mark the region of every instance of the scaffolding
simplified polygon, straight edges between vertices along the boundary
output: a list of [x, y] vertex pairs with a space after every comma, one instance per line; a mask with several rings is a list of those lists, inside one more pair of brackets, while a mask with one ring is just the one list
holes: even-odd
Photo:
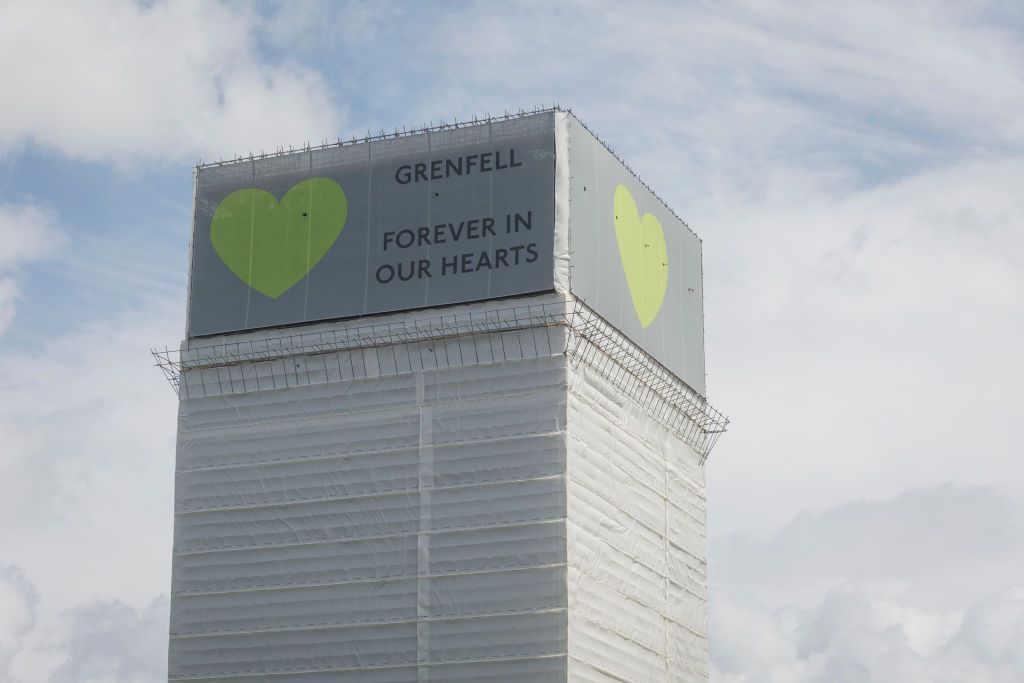
[[700, 394], [581, 301], [574, 298], [567, 302], [527, 304], [488, 310], [444, 314], [432, 317], [352, 325], [328, 330], [226, 340], [203, 346], [190, 341], [181, 349], [152, 349], [152, 355], [180, 399], [266, 390], [408, 372], [485, 364], [551, 355], [564, 355], [575, 365], [583, 364], [599, 373], [698, 452], [703, 463], [730, 421]]

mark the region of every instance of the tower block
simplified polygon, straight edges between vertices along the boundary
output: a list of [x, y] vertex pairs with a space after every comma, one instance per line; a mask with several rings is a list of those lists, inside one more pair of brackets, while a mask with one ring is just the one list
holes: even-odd
[[703, 681], [708, 679], [707, 590], [704, 461], [729, 421], [706, 401], [700, 239], [569, 111], [553, 109], [197, 168], [187, 334], [178, 351], [156, 353], [179, 395], [169, 677], [171, 681], [265, 681], [269, 683], [464, 681]]

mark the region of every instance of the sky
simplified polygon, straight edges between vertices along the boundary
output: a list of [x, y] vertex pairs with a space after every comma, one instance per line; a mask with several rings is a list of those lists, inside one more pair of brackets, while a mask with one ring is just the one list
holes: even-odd
[[703, 238], [709, 399], [733, 420], [707, 463], [712, 679], [723, 682], [1024, 681], [1024, 478], [1021, 473], [1024, 303], [1024, 5], [1013, 1], [793, 2], [293, 2], [0, 2], [0, 363], [0, 681], [165, 681], [176, 397], [149, 356], [150, 347], [176, 346], [183, 335], [193, 167], [197, 162], [558, 103], [586, 121]]

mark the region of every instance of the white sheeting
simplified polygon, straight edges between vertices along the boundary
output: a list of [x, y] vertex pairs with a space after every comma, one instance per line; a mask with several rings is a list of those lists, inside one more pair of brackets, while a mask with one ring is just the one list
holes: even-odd
[[595, 371], [583, 365], [573, 367], [569, 381], [567, 444], [567, 521], [569, 624], [569, 681], [700, 681], [708, 678], [706, 544], [704, 482], [698, 454], [641, 409], [623, 397]]
[[567, 641], [565, 434], [567, 393], [565, 357], [550, 355], [505, 363], [404, 372], [375, 363], [366, 377], [245, 393], [231, 381], [222, 385], [224, 394], [184, 400], [180, 410], [170, 660], [170, 678], [189, 680], [239, 679], [376, 681], [459, 680], [565, 680]]
[[[444, 367], [409, 370], [386, 348], [360, 352], [360, 366], [322, 360], [324, 372], [303, 375], [304, 384], [257, 390], [242, 370], [205, 370], [234, 376], [205, 382], [206, 397], [184, 399], [180, 407], [169, 675], [177, 681], [698, 681], [707, 679], [707, 584], [704, 482], [698, 454], [584, 363], [574, 364], [554, 349], [520, 343], [516, 361], [482, 362], [479, 356], [449, 354]], [[501, 343], [500, 334], [473, 343], [477, 349]], [[362, 368], [347, 377], [329, 372], [330, 367]]]

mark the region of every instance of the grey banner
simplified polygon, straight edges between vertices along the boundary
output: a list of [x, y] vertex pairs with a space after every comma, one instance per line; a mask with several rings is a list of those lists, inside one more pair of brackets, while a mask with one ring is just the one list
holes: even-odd
[[570, 198], [570, 247], [572, 254], [571, 291], [701, 394], [705, 394], [701, 246], [701, 240], [582, 125], [569, 116], [569, 147], [571, 163]]
[[527, 294], [553, 289], [554, 157], [554, 114], [549, 112], [512, 120], [315, 150], [198, 169], [188, 325], [190, 337]]

